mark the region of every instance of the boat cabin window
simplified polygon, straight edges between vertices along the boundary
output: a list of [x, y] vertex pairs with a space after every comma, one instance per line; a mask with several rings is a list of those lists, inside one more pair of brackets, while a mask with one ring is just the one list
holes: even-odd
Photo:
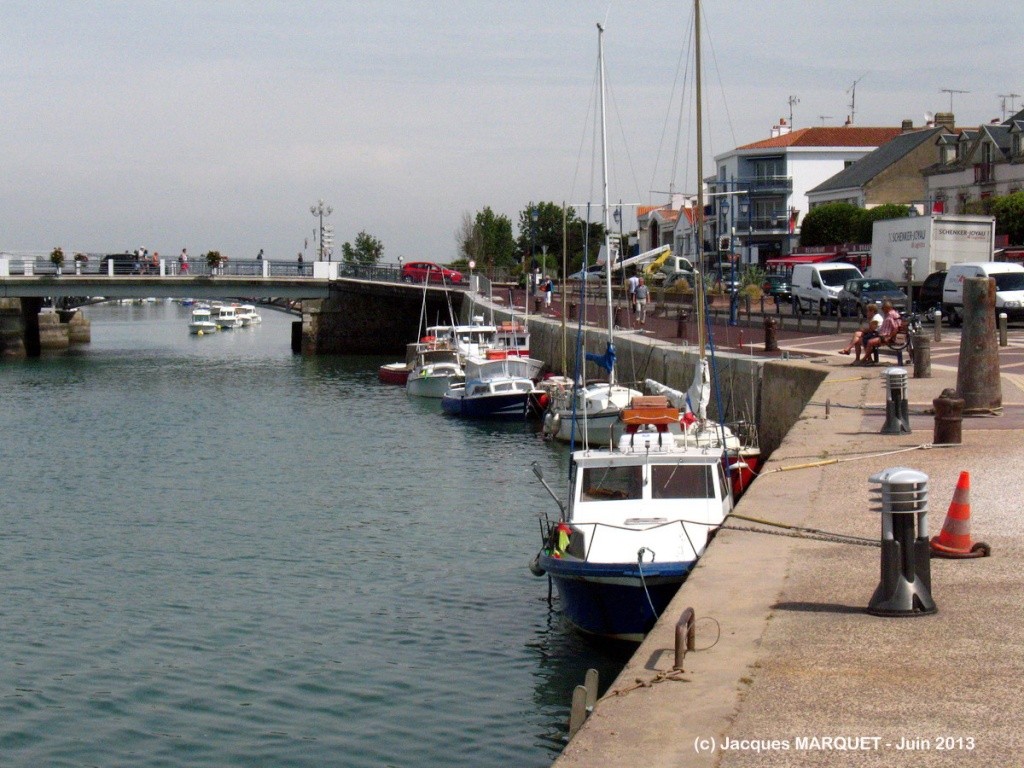
[[652, 465], [652, 499], [691, 499], [716, 497], [712, 467], [704, 464], [679, 464], [675, 465]]
[[642, 499], [643, 489], [642, 467], [638, 465], [631, 466], [597, 467], [584, 469], [581, 501], [614, 501], [632, 499]]

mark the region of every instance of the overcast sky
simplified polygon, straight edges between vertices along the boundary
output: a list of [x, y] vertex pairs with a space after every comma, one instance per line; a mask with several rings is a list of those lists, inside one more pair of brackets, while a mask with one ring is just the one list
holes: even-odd
[[[294, 259], [318, 224], [308, 209], [321, 198], [335, 209], [329, 219], [339, 245], [364, 230], [384, 242], [386, 262], [420, 257], [445, 262], [456, 257], [455, 233], [463, 216], [488, 206], [516, 221], [528, 201], [600, 202], [600, 190], [592, 183], [593, 105], [597, 50], [596, 21], [605, 23], [611, 199], [633, 203], [664, 203], [667, 188], [694, 191], [693, 122], [679, 114], [693, 3], [568, 0], [190, 2], [186, 0], [0, 0], [0, 251], [118, 251], [143, 247], [172, 255], [217, 249], [235, 258], [252, 258], [261, 247], [269, 258]], [[959, 125], [976, 125], [1003, 116], [1002, 94], [1023, 93], [1018, 38], [1024, 11], [1016, 2], [924, 0], [838, 2], [706, 0], [703, 5], [707, 175], [712, 155], [767, 137], [772, 125], [792, 110], [795, 127], [841, 124], [850, 113], [851, 85], [857, 80], [855, 122], [863, 126], [893, 125], [952, 107]], [[1005, 103], [1020, 108], [1019, 94]]]

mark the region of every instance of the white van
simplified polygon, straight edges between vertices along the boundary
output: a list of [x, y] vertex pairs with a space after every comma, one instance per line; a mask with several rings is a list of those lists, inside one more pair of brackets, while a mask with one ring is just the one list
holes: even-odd
[[942, 289], [942, 312], [954, 327], [961, 325], [963, 318], [963, 281], [967, 278], [988, 277], [995, 279], [995, 310], [997, 314], [1005, 312], [1010, 320], [1024, 319], [1024, 267], [1019, 264], [1003, 262], [967, 262], [950, 265]]
[[795, 309], [802, 311], [811, 311], [816, 306], [821, 315], [830, 314], [838, 309], [838, 295], [847, 280], [864, 277], [856, 266], [848, 263], [828, 262], [812, 264], [797, 264], [793, 268], [790, 284]]

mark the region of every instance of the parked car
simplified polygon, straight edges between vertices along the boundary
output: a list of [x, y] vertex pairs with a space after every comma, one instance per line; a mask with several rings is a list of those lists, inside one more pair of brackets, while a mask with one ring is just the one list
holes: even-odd
[[593, 264], [583, 270], [570, 274], [566, 279], [570, 281], [592, 281], [596, 279], [603, 279], [604, 275], [604, 265], [598, 264]]
[[777, 303], [789, 303], [791, 300], [791, 293], [789, 280], [787, 275], [782, 274], [767, 274], [762, 287], [762, 292], [767, 296], [776, 299]]
[[942, 294], [943, 286], [947, 272], [943, 270], [932, 273], [925, 278], [920, 288], [917, 301], [918, 310], [928, 321], [934, 321], [935, 311], [942, 303]]
[[866, 317], [866, 305], [873, 303], [879, 305], [886, 300], [890, 301], [895, 309], [906, 312], [909, 303], [906, 295], [893, 281], [886, 279], [864, 278], [846, 280], [838, 295], [840, 313], [845, 316], [855, 316]]
[[402, 267], [401, 278], [405, 283], [424, 282], [454, 284], [460, 284], [464, 280], [460, 271], [448, 269], [432, 262], [419, 261], [406, 263]]

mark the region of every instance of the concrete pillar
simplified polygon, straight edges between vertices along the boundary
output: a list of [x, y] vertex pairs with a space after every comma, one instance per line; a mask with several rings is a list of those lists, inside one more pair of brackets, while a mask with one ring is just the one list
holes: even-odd
[[15, 298], [2, 298], [0, 302], [0, 360], [16, 360], [23, 359], [27, 356], [24, 341], [24, 325], [22, 319], [20, 300]]
[[963, 321], [956, 389], [958, 394], [965, 402], [965, 413], [990, 411], [1001, 407], [1001, 386], [998, 349], [995, 325], [995, 281], [990, 278], [966, 278], [963, 284]]
[[69, 339], [68, 326], [60, 322], [60, 316], [55, 312], [47, 311], [38, 314], [38, 327], [40, 348], [50, 350], [66, 350], [69, 346]]

